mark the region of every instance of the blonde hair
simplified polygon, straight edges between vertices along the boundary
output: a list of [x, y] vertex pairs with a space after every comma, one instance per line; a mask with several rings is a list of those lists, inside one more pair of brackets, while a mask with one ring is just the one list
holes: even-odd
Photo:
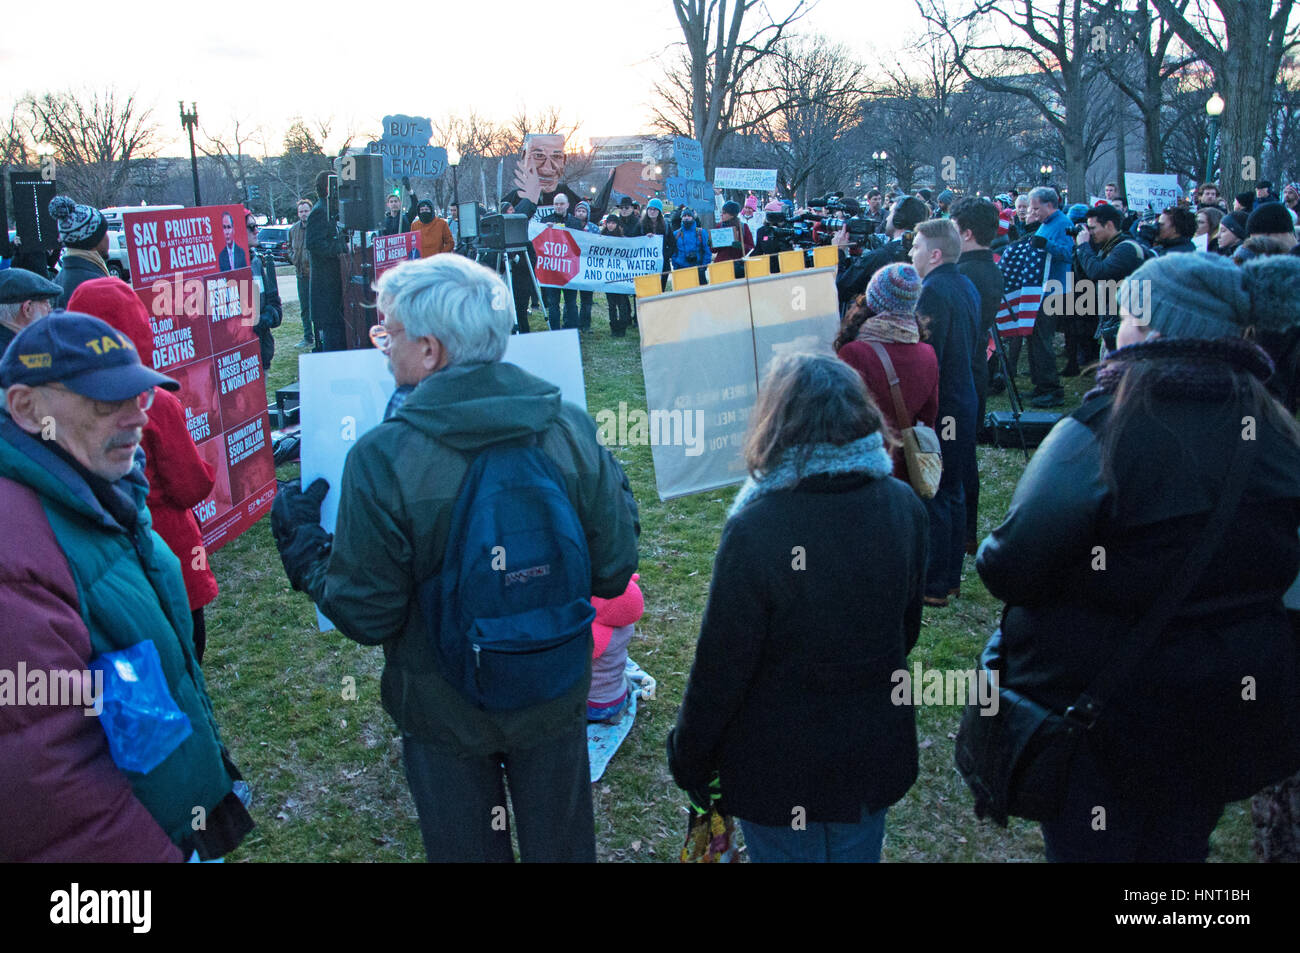
[[928, 250], [939, 249], [944, 263], [956, 261], [961, 253], [961, 238], [956, 224], [950, 219], [931, 219], [917, 224], [916, 231], [918, 237], [925, 237]]

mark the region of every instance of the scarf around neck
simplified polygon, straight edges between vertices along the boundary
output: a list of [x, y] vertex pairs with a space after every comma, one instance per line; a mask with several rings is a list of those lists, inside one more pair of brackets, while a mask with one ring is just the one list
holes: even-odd
[[73, 248], [70, 247], [65, 249], [65, 256], [78, 258], [86, 260], [101, 272], [105, 277], [109, 276], [109, 272], [103, 258], [97, 251]]
[[883, 312], [865, 319], [859, 329], [855, 340], [867, 342], [872, 341], [886, 343], [895, 343], [914, 344], [920, 341], [919, 325], [913, 313]]
[[772, 492], [793, 487], [806, 478], [811, 476], [862, 473], [877, 479], [892, 474], [894, 469], [892, 457], [885, 448], [882, 433], [877, 432], [842, 446], [826, 443], [811, 445], [801, 466], [797, 465], [796, 455], [788, 451], [777, 465], [756, 479], [752, 476], [747, 478], [728, 511], [728, 518], [734, 516], [755, 499]]
[[1266, 383], [1273, 374], [1273, 363], [1268, 354], [1252, 342], [1241, 338], [1197, 339], [1170, 339], [1161, 337], [1127, 346], [1112, 353], [1096, 372], [1096, 386], [1085, 395], [1085, 401], [1095, 396], [1115, 393], [1129, 369], [1140, 363], [1152, 368], [1155, 374], [1152, 393], [1164, 398], [1203, 400], [1223, 400], [1232, 394], [1235, 386], [1234, 372], [1247, 372]]

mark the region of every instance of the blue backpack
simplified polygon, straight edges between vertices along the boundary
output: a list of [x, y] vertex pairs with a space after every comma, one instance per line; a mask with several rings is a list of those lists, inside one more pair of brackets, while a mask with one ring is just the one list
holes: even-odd
[[502, 445], [481, 451], [469, 466], [455, 501], [441, 571], [422, 584], [418, 598], [442, 676], [482, 710], [505, 711], [527, 708], [562, 696], [587, 674], [591, 650], [591, 567], [585, 532], [566, 491], [559, 468], [534, 442], [533, 446]]

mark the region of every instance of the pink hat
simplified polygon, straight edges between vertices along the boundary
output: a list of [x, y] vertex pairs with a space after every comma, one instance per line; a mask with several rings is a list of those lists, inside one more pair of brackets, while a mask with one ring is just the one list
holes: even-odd
[[785, 207], [779, 200], [773, 199], [764, 207], [764, 212], [779, 212], [783, 213], [785, 211]]
[[751, 212], [756, 210], [758, 206], [758, 198], [752, 194], [749, 194], [744, 203], [744, 210]]
[[597, 614], [592, 626], [594, 647], [593, 658], [601, 656], [611, 641], [613, 629], [633, 624], [642, 617], [644, 610], [644, 597], [637, 583], [640, 574], [634, 573], [624, 593], [612, 599], [604, 599], [593, 596], [591, 602]]

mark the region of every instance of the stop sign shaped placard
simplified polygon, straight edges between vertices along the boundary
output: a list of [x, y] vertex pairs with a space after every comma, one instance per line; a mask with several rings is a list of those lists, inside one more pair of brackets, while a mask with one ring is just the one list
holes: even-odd
[[540, 284], [555, 286], [563, 286], [578, 275], [580, 268], [580, 253], [576, 242], [568, 229], [561, 227], [549, 227], [532, 240], [537, 255], [536, 274]]

